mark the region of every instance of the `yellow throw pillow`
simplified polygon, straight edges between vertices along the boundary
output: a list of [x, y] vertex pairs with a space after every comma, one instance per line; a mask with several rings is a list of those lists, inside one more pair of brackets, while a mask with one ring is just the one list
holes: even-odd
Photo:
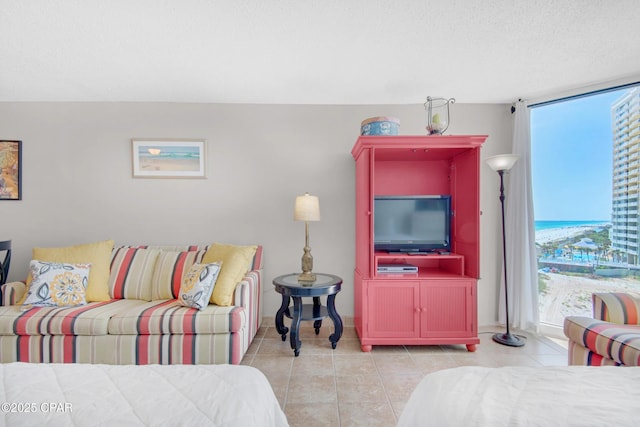
[[[114, 243], [113, 239], [99, 242], [66, 247], [56, 248], [34, 248], [32, 259], [40, 261], [75, 264], [91, 264], [88, 285], [86, 291], [86, 302], [101, 301], [108, 301], [111, 299], [109, 293], [110, 259]], [[31, 278], [29, 274], [27, 288], [29, 288]]]
[[231, 306], [233, 299], [233, 295], [236, 286], [250, 269], [251, 265], [257, 246], [239, 246], [224, 244], [214, 243], [205, 254], [202, 260], [203, 264], [218, 262], [222, 262], [222, 267], [211, 296], [210, 302], [222, 306]]

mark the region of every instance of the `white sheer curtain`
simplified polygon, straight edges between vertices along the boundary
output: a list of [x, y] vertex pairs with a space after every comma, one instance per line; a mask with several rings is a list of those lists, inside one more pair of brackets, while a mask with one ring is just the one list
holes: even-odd
[[[510, 326], [524, 330], [537, 331], [539, 321], [538, 300], [537, 266], [535, 242], [534, 214], [531, 179], [530, 118], [529, 109], [524, 101], [520, 101], [515, 104], [515, 118], [512, 153], [521, 156], [509, 173], [508, 184], [506, 188], [505, 213], [505, 226], [507, 263]], [[505, 324], [505, 299], [504, 282], [500, 289], [499, 322]]]

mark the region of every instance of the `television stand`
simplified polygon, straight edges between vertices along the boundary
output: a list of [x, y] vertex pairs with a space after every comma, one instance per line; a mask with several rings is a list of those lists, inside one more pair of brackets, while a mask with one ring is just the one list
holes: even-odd
[[[354, 303], [354, 325], [363, 352], [371, 351], [373, 346], [418, 345], [466, 345], [468, 351], [474, 351], [479, 343], [477, 307], [477, 281], [480, 275], [480, 197], [481, 147], [486, 139], [484, 135], [460, 136], [450, 135], [388, 136], [360, 136], [351, 151], [355, 161], [355, 264], [353, 289]], [[377, 197], [402, 197], [421, 194], [450, 195], [456, 213], [450, 217], [450, 247], [424, 245], [418, 241], [403, 241], [401, 247], [397, 241], [376, 241], [374, 208]], [[378, 272], [379, 265], [407, 263], [418, 267], [418, 274], [383, 274]], [[424, 221], [431, 217], [425, 212]]]

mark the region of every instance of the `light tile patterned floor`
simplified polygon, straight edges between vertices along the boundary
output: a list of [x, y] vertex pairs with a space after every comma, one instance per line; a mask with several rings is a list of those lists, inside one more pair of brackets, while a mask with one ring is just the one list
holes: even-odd
[[299, 358], [294, 357], [288, 338], [284, 343], [272, 324], [266, 319], [241, 363], [260, 369], [269, 380], [278, 399], [292, 427], [337, 426], [394, 426], [412, 391], [425, 374], [442, 369], [468, 365], [494, 367], [505, 366], [558, 366], [567, 364], [567, 350], [557, 343], [543, 337], [537, 337], [527, 334], [526, 346], [519, 348], [513, 348], [494, 343], [491, 338], [493, 333], [504, 332], [500, 327], [480, 329], [481, 342], [475, 353], [469, 353], [464, 346], [375, 346], [371, 353], [363, 353], [353, 326], [346, 326], [336, 349], [332, 350], [328, 337], [332, 332], [332, 328], [326, 324], [317, 336], [310, 322], [304, 322], [301, 326], [301, 337], [302, 345]]

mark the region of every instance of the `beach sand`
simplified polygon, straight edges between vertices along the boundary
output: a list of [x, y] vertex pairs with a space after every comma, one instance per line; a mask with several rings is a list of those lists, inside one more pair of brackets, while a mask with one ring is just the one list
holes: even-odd
[[160, 171], [173, 172], [177, 171], [181, 172], [192, 171], [198, 171], [200, 167], [199, 159], [195, 158], [188, 158], [162, 159], [152, 158], [141, 161], [140, 168], [141, 171]]
[[559, 241], [567, 240], [578, 236], [594, 228], [600, 228], [595, 226], [577, 226], [573, 227], [554, 228], [535, 231], [535, 242], [542, 245], [544, 244]]
[[539, 293], [540, 320], [546, 323], [562, 325], [566, 316], [574, 315], [592, 317], [592, 306], [591, 295], [595, 292], [626, 292], [630, 291], [640, 293], [640, 281], [628, 278], [594, 278], [583, 276], [574, 276], [555, 273], [541, 273], [545, 279], [547, 286], [546, 293]]

